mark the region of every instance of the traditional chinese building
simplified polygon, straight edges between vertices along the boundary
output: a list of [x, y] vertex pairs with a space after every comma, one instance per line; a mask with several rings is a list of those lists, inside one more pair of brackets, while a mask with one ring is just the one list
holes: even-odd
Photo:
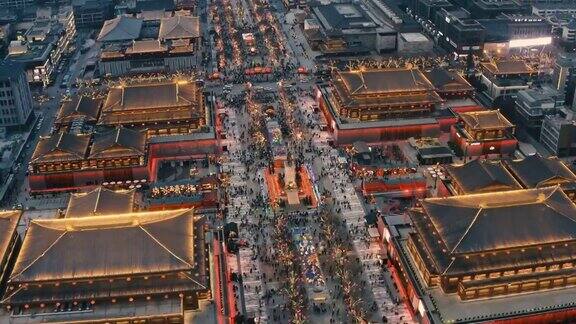
[[512, 174], [508, 171], [503, 162], [496, 160], [483, 160], [477, 159], [461, 165], [448, 165], [444, 167], [448, 176], [443, 183], [451, 195], [455, 195], [474, 194], [501, 191], [522, 189], [522, 187], [516, 180]]
[[333, 74], [331, 83], [319, 86], [317, 93], [319, 104], [328, 122], [328, 126], [334, 133], [337, 144], [350, 144], [358, 140], [373, 142], [406, 138], [438, 135], [440, 127], [434, 113], [437, 105], [443, 102], [442, 98], [437, 93], [433, 84], [417, 69], [375, 69], [371, 70], [338, 71]]
[[420, 206], [409, 211], [411, 230], [396, 230], [391, 226], [385, 230], [386, 243], [389, 248], [390, 260], [394, 266], [393, 276], [401, 288], [403, 295], [418, 320], [425, 323], [477, 323], [482, 322], [531, 323], [548, 323], [573, 319], [576, 312], [573, 296], [576, 290], [575, 262], [574, 251], [576, 247], [576, 207], [559, 186], [536, 189], [527, 189], [439, 198], [423, 199]]
[[56, 127], [69, 126], [75, 122], [80, 122], [95, 125], [98, 119], [102, 105], [102, 99], [85, 96], [74, 96], [69, 99], [63, 100], [57, 115], [55, 122]]
[[[67, 126], [59, 131], [67, 132], [40, 139], [29, 167], [30, 171], [29, 182], [33, 192], [49, 190], [73, 190], [83, 186], [97, 185], [107, 182], [142, 180], [154, 180], [157, 162], [167, 159], [182, 159], [215, 154], [220, 150], [215, 114], [212, 97], [203, 93], [201, 85], [195, 82], [171, 80], [160, 82], [152, 81], [114, 87], [110, 89], [105, 100], [82, 97], [74, 97], [62, 104], [56, 126]], [[92, 135], [73, 135], [93, 133]]]
[[389, 119], [405, 117], [415, 117], [428, 116], [434, 109], [434, 105], [442, 101], [435, 91], [434, 87], [418, 69], [390, 69], [388, 70], [360, 70], [345, 72], [341, 71], [337, 72], [332, 81], [334, 88], [334, 107], [340, 117], [360, 120], [364, 121]]
[[17, 210], [5, 211], [0, 212], [0, 290], [4, 292], [5, 285], [10, 273], [12, 267], [21, 244], [21, 240], [19, 235], [17, 229], [22, 213], [21, 211]]
[[71, 195], [66, 211], [65, 216], [67, 218], [73, 218], [95, 216], [103, 216], [117, 214], [127, 214], [133, 212], [135, 207], [135, 190], [114, 191], [101, 187], [99, 187], [91, 191], [82, 193], [76, 193]]
[[504, 61], [488, 62], [484, 62], [480, 64], [481, 77], [481, 81], [486, 87], [486, 92], [491, 99], [493, 100], [500, 96], [509, 96], [514, 94], [521, 90], [525, 90], [528, 89], [532, 81], [537, 74], [537, 71], [533, 69], [523, 61], [510, 61], [502, 60]]
[[206, 109], [202, 89], [195, 82], [179, 81], [172, 81], [164, 83], [144, 83], [128, 85], [121, 85], [110, 89], [104, 103], [98, 123], [100, 125], [114, 126], [119, 125], [130, 127], [145, 128], [148, 135], [164, 135], [187, 134], [194, 131], [203, 126], [207, 126], [211, 119], [210, 112]]
[[444, 99], [449, 99], [468, 98], [474, 96], [474, 87], [456, 71], [451, 71], [441, 68], [435, 68], [424, 72], [425, 77], [432, 83], [435, 88], [437, 93]]
[[60, 190], [72, 190], [78, 187], [100, 184], [104, 182], [148, 179], [149, 175], [147, 164], [147, 147], [146, 136], [144, 132], [123, 128], [93, 135], [75, 135], [63, 133], [40, 139], [30, 161], [28, 178], [31, 191]]
[[505, 165], [524, 188], [539, 188], [559, 185], [565, 191], [568, 196], [574, 200], [576, 191], [576, 176], [563, 161], [556, 157], [550, 157], [546, 158], [539, 155], [532, 155], [523, 159], [517, 160], [508, 160], [504, 161]]
[[515, 126], [511, 123], [497, 110], [486, 110], [460, 113], [460, 122], [451, 127], [451, 131], [450, 140], [455, 147], [457, 152], [465, 157], [487, 155], [491, 154], [508, 155], [513, 154], [517, 145], [517, 140], [513, 137]]
[[145, 11], [139, 18], [122, 16], [106, 21], [97, 40], [102, 43], [102, 52], [100, 56], [99, 67], [100, 72], [104, 75], [115, 77], [126, 75], [146, 73], [188, 71], [196, 68], [199, 58], [202, 32], [200, 28], [200, 21], [199, 17], [189, 15], [189, 12], [181, 11], [175, 12], [173, 17], [171, 13], [162, 11], [158, 16], [154, 16], [155, 11], [148, 15]]
[[199, 301], [211, 298], [211, 279], [208, 262], [209, 248], [204, 235], [204, 219], [195, 215], [192, 209], [170, 211], [133, 213], [31, 221], [21, 251], [9, 279], [8, 288], [2, 301], [6, 310], [22, 319], [34, 321], [77, 323], [185, 323], [189, 312], [199, 308]]

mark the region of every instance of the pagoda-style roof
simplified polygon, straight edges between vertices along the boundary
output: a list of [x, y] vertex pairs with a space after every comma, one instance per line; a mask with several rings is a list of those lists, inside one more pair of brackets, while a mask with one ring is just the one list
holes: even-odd
[[79, 118], [83, 118], [87, 121], [92, 122], [96, 122], [98, 117], [103, 100], [98, 98], [94, 98], [86, 96], [80, 95], [82, 96], [75, 96], [68, 100], [63, 101], [59, 111], [56, 119], [56, 123], [62, 124], [63, 123], [68, 123], [75, 119]]
[[546, 158], [539, 155], [532, 155], [520, 160], [509, 160], [505, 162], [510, 170], [525, 188], [535, 188], [561, 184], [561, 185], [565, 184], [576, 185], [576, 175], [568, 168], [564, 162], [556, 157], [552, 157]]
[[536, 72], [532, 68], [527, 65], [524, 61], [502, 60], [504, 61], [490, 62], [485, 62], [481, 63], [482, 67], [491, 73], [495, 75], [520, 74], [530, 74]]
[[441, 68], [435, 68], [431, 70], [424, 72], [425, 77], [433, 84], [437, 91], [445, 92], [460, 91], [472, 91], [474, 90], [473, 86], [456, 71], [449, 71], [445, 69]]
[[168, 48], [159, 41], [161, 40], [139, 40], [137, 41], [133, 41], [132, 46], [126, 50], [126, 54], [154, 53], [159, 53], [168, 51]]
[[463, 112], [459, 114], [461, 118], [470, 128], [475, 129], [505, 129], [515, 126], [507, 120], [498, 110], [483, 110], [480, 111]]
[[109, 158], [127, 156], [141, 156], [145, 154], [146, 146], [146, 136], [145, 131], [138, 131], [120, 127], [115, 130], [103, 134], [95, 135], [89, 156], [91, 158]]
[[426, 261], [437, 274], [458, 273], [470, 273], [476, 271], [489, 271], [495, 269], [528, 267], [548, 262], [560, 262], [573, 259], [573, 250], [576, 245], [576, 206], [558, 186], [539, 189], [527, 189], [502, 192], [426, 199], [421, 202], [423, 207], [411, 210], [410, 215], [416, 229], [414, 241], [421, 253], [425, 253], [432, 258]]
[[202, 94], [195, 82], [170, 82], [168, 83], [150, 83], [120, 86], [110, 89], [100, 116], [99, 124], [111, 124], [134, 123], [152, 121], [171, 120], [190, 118], [195, 115], [204, 113], [199, 111], [199, 107], [201, 106]]
[[452, 179], [462, 190], [464, 194], [468, 194], [508, 190], [522, 189], [522, 187], [507, 170], [501, 161], [494, 161], [477, 159], [462, 165], [449, 165], [445, 167]]
[[105, 21], [101, 30], [98, 36], [97, 40], [103, 42], [114, 42], [132, 40], [139, 38], [142, 27], [143, 21], [142, 19], [125, 16], [118, 16], [118, 17]]
[[[8, 251], [13, 237], [15, 233], [22, 214], [21, 210], [11, 210], [7, 211], [0, 211], [0, 260], [4, 260], [10, 251]], [[0, 273], [0, 278], [4, 275]]]
[[192, 38], [196, 38], [200, 37], [200, 23], [199, 18], [196, 16], [174, 15], [176, 16], [161, 19], [160, 28], [158, 38], [161, 40], [181, 39]]
[[520, 190], [504, 192], [426, 199], [422, 201], [422, 207], [430, 219], [445, 245], [451, 253], [477, 253], [501, 249], [518, 248], [530, 245], [569, 241], [576, 240], [576, 207], [561, 189], [556, 187], [542, 189]]
[[418, 69], [378, 69], [376, 70], [338, 71], [333, 77], [334, 93], [342, 103], [344, 105], [351, 108], [356, 107], [366, 108], [386, 106], [395, 106], [399, 105], [408, 106], [414, 106], [434, 104], [442, 102], [440, 96], [434, 91], [434, 87], [424, 76]]
[[426, 259], [430, 269], [437, 274], [471, 273], [476, 271], [489, 272], [496, 269], [532, 267], [541, 263], [569, 261], [574, 259], [573, 249], [576, 245], [576, 206], [558, 186], [539, 189], [528, 189], [491, 193], [427, 199], [422, 201], [422, 207], [411, 210], [410, 216], [416, 229], [414, 241], [420, 252], [428, 255], [430, 259]]
[[195, 267], [194, 250], [204, 248], [194, 246], [194, 212], [190, 209], [181, 210], [119, 214], [92, 217], [34, 220], [30, 223], [19, 255], [10, 278], [10, 283], [94, 279], [101, 279], [113, 277], [121, 277], [184, 271], [190, 271]]
[[90, 135], [76, 135], [64, 133], [60, 133], [49, 137], [40, 138], [31, 159], [31, 163], [38, 162], [54, 162], [78, 160], [84, 159], [88, 150], [90, 139]]
[[357, 95], [380, 94], [395, 92], [424, 91], [434, 90], [434, 87], [418, 69], [375, 69], [372, 70], [339, 71], [336, 76], [336, 80], [341, 82], [345, 88], [347, 93], [351, 95]]
[[73, 218], [95, 216], [101, 216], [131, 213], [133, 209], [135, 194], [134, 190], [126, 191], [114, 191], [101, 187], [99, 187], [89, 192], [72, 194], [65, 215], [66, 218]]

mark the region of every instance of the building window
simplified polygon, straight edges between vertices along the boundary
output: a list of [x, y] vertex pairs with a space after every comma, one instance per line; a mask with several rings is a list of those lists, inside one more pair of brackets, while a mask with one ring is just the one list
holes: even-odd
[[485, 297], [489, 296], [489, 290], [490, 292], [489, 288], [483, 288], [478, 291], [478, 296], [481, 297]]
[[518, 274], [527, 274], [532, 273], [532, 269], [530, 268], [526, 268], [528, 269], [522, 269], [518, 270]]
[[536, 282], [532, 282], [530, 283], [526, 283], [522, 284], [522, 291], [527, 291], [536, 290]]

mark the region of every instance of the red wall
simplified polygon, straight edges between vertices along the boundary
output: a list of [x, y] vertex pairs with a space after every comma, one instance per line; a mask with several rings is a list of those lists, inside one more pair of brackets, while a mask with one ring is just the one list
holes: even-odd
[[[475, 142], [479, 145], [472, 145], [472, 142], [468, 142], [467, 139], [462, 136], [457, 136], [458, 132], [454, 126], [452, 126], [450, 132], [450, 141], [454, 143], [461, 150], [462, 154], [466, 153], [467, 156], [479, 156], [491, 154], [496, 154], [509, 155], [513, 154], [517, 146], [518, 142], [516, 139], [506, 139], [489, 141]], [[490, 149], [492, 146], [494, 149]]]
[[150, 144], [149, 149], [149, 155], [150, 159], [159, 158], [174, 158], [199, 154], [215, 154], [219, 152], [218, 141], [215, 139], [208, 139], [204, 140], [199, 140], [183, 141], [164, 143], [158, 143]]
[[553, 311], [541, 314], [507, 319], [493, 321], [493, 323], [498, 324], [523, 324], [527, 323], [534, 324], [565, 323], [574, 323], [576, 316], [576, 308], [564, 309], [566, 310]]
[[411, 137], [419, 138], [422, 137], [437, 137], [441, 133], [440, 126], [437, 122], [433, 124], [417, 125], [410, 126], [388, 127], [360, 128], [343, 130], [341, 129], [335, 129], [334, 133], [335, 143], [338, 145], [344, 145], [351, 144], [359, 140], [371, 143], [403, 139], [407, 139]]
[[97, 170], [79, 171], [45, 174], [30, 174], [28, 177], [30, 188], [32, 192], [37, 192], [55, 190], [74, 190], [80, 187], [100, 184], [104, 182], [149, 179], [149, 173], [146, 166], [138, 167], [113, 169]]
[[104, 182], [116, 181], [137, 180], [144, 179], [154, 181], [157, 161], [165, 159], [175, 159], [204, 154], [210, 155], [215, 154], [219, 151], [218, 139], [207, 139], [205, 140], [198, 140], [150, 144], [148, 152], [148, 166], [128, 168], [95, 170], [83, 171], [73, 171], [60, 173], [44, 174], [30, 174], [28, 177], [29, 184], [32, 192], [75, 190], [81, 187], [100, 184]]

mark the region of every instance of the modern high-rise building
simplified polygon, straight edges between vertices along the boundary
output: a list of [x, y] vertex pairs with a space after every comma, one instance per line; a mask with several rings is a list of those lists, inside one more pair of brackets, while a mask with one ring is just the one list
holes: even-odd
[[0, 127], [7, 127], [20, 126], [26, 123], [31, 115], [33, 103], [29, 85], [24, 71], [20, 65], [14, 62], [5, 60], [0, 62]]
[[566, 95], [565, 102], [567, 106], [572, 106], [574, 101], [574, 94], [576, 86], [576, 53], [564, 53], [559, 55], [558, 56], [554, 68], [552, 77], [554, 86], [556, 89], [562, 92]]
[[34, 0], [0, 0], [0, 8], [17, 9], [23, 9], [30, 6], [33, 6], [35, 2]]

